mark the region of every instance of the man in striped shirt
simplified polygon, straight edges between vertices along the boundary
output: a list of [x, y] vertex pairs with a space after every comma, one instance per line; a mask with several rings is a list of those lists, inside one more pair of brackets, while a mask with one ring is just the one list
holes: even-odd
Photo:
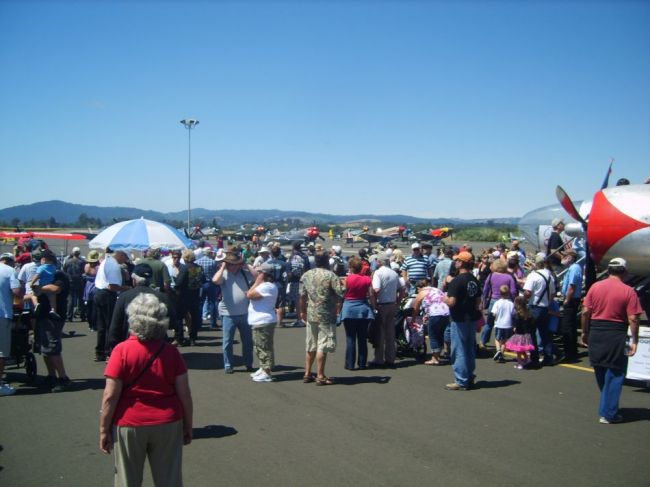
[[417, 281], [424, 279], [430, 282], [431, 280], [431, 269], [428, 258], [422, 254], [420, 244], [416, 242], [411, 246], [413, 254], [405, 259], [400, 269], [405, 280], [414, 288]]

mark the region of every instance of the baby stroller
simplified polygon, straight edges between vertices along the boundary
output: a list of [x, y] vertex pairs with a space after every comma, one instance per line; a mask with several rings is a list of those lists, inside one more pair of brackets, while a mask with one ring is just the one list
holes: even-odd
[[9, 363], [13, 362], [16, 368], [20, 368], [24, 366], [27, 378], [30, 382], [37, 376], [37, 364], [35, 356], [32, 350], [32, 346], [30, 342], [31, 316], [31, 312], [23, 312], [14, 316], [14, 325], [11, 334], [11, 360]]
[[397, 314], [395, 323], [396, 349], [396, 353], [398, 357], [413, 356], [420, 358], [426, 354], [426, 349], [425, 330], [422, 316], [413, 317], [413, 308], [414, 296], [409, 296], [400, 302], [400, 308]]

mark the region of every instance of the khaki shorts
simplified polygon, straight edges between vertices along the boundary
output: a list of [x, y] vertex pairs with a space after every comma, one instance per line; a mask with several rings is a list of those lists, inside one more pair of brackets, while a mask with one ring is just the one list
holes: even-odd
[[336, 349], [336, 325], [327, 323], [306, 323], [306, 352], [314, 352], [333, 353]]

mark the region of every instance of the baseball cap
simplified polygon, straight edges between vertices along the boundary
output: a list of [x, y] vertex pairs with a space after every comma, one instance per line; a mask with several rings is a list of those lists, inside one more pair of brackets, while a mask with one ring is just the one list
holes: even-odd
[[5, 252], [0, 255], [0, 260], [9, 260], [14, 261], [15, 259], [14, 255], [13, 254], [9, 252]]
[[462, 251], [457, 254], [457, 255], [453, 257], [454, 260], [458, 260], [462, 262], [468, 263], [473, 261], [474, 259], [473, 255], [470, 253], [466, 251]]
[[609, 267], [621, 267], [625, 268], [627, 263], [626, 262], [623, 258], [618, 257], [610, 260], [608, 264]]
[[76, 247], [73, 247], [72, 251], [73, 255], [75, 253], [80, 253], [80, 247], [75, 246]]
[[416, 242], [412, 244], [411, 247], [412, 250], [419, 249], [421, 248], [420, 244], [417, 242]]
[[259, 249], [259, 253], [270, 253], [270, 251], [268, 247], [264, 246]]
[[273, 275], [275, 270], [274, 266], [272, 264], [264, 263], [257, 267], [257, 270], [265, 274], [269, 275]]
[[135, 266], [132, 272], [134, 274], [144, 278], [151, 278], [153, 274], [153, 273], [152, 269], [150, 265], [145, 263], [140, 263]]
[[331, 248], [336, 254], [340, 254], [342, 250], [341, 246], [337, 245], [333, 245]]

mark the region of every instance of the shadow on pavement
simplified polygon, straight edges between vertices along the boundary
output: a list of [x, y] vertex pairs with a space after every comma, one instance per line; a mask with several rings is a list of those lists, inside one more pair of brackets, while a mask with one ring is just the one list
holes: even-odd
[[481, 380], [477, 381], [474, 387], [476, 389], [486, 389], [506, 387], [516, 385], [521, 383], [521, 381], [515, 380], [507, 380], [489, 381]]
[[349, 386], [367, 383], [382, 384], [387, 384], [391, 380], [391, 376], [354, 376], [352, 377], [339, 377], [333, 378], [335, 385], [339, 384]]
[[640, 421], [650, 421], [650, 409], [646, 408], [620, 408], [619, 413], [624, 417], [624, 423], [628, 423]]
[[239, 432], [234, 428], [229, 426], [219, 425], [208, 425], [198, 428], [193, 428], [192, 432], [193, 440], [201, 439], [216, 438], [220, 438], [237, 434]]
[[186, 352], [183, 352], [182, 355], [188, 369], [203, 370], [215, 370], [224, 368], [223, 361], [223, 357], [221, 353]]

